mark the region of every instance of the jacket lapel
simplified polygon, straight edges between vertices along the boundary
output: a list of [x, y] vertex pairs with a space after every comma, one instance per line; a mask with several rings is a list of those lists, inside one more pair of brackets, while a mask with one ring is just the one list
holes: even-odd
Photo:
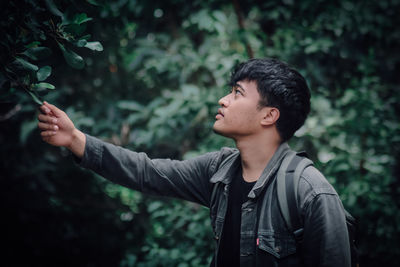
[[237, 150], [223, 160], [218, 168], [217, 172], [211, 177], [210, 182], [212, 183], [216, 183], [221, 182], [225, 184], [229, 184], [230, 183], [235, 172], [237, 168], [237, 164], [240, 164], [239, 159], [240, 154], [238, 150]]
[[[276, 173], [280, 166], [280, 164], [286, 154], [290, 149], [289, 145], [285, 142], [280, 145], [267, 165], [263, 171], [260, 177], [250, 192], [248, 196], [250, 198], [256, 198], [268, 182]], [[235, 174], [234, 172], [237, 170], [237, 164], [240, 164], [239, 158], [241, 153], [237, 150], [223, 160], [219, 167], [217, 172], [211, 177], [210, 182], [215, 183], [221, 182], [225, 184], [230, 184], [231, 181]]]
[[248, 196], [250, 198], [257, 198], [260, 193], [269, 181], [276, 173], [280, 166], [281, 162], [286, 154], [290, 149], [289, 145], [285, 142], [280, 145], [269, 162], [263, 171], [260, 177], [250, 192]]

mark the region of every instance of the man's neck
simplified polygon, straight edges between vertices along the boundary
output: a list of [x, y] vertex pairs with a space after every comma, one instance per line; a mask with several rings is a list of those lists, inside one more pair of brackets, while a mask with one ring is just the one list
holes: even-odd
[[256, 137], [252, 136], [247, 138], [241, 138], [240, 140], [236, 140], [236, 146], [240, 152], [243, 175], [244, 180], [248, 182], [252, 182], [258, 180], [266, 166], [278, 148], [280, 144], [279, 140], [275, 138], [267, 138], [264, 136]]

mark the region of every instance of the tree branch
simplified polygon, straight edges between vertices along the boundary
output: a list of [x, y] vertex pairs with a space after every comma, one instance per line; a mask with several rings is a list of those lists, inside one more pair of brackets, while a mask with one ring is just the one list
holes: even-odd
[[17, 105], [13, 107], [13, 108], [3, 115], [0, 115], [0, 121], [4, 121], [9, 119], [18, 113], [21, 109], [22, 108], [20, 104], [17, 104]]
[[[239, 27], [242, 32], [245, 32], [244, 18], [241, 12], [241, 8], [238, 0], [232, 0], [232, 1], [234, 8], [238, 21]], [[250, 45], [247, 41], [246, 38], [243, 38], [244, 43], [246, 48], [247, 53], [249, 57], [250, 58], [254, 58], [254, 53]]]

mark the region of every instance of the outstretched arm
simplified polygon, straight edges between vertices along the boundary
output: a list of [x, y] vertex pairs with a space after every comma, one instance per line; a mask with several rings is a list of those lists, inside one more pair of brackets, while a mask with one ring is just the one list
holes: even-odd
[[82, 132], [75, 128], [74, 124], [69, 118], [65, 112], [57, 108], [57, 107], [46, 102], [39, 108], [43, 113], [38, 115], [38, 126], [41, 131], [41, 135], [43, 140], [48, 143], [55, 146], [62, 146], [67, 148], [75, 155], [79, 158], [83, 157], [86, 141], [86, 136]]
[[139, 153], [101, 141], [100, 139], [87, 135], [76, 129], [73, 123], [64, 112], [53, 105], [45, 102], [40, 108], [43, 114], [39, 114], [39, 126], [43, 140], [52, 145], [66, 147], [82, 160], [78, 164], [85, 168], [92, 170], [111, 181], [135, 190], [156, 195], [161, 195], [179, 198], [199, 203], [206, 206], [210, 206], [211, 185], [209, 181], [212, 176], [216, 171], [222, 159], [234, 152], [230, 149], [225, 149], [218, 152], [211, 152], [189, 160], [181, 161], [166, 159], [149, 159], [145, 153]]

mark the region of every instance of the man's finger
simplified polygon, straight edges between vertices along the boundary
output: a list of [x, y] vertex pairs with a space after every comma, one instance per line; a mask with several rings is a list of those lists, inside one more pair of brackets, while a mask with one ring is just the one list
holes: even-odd
[[54, 131], [44, 131], [40, 133], [43, 138], [48, 137], [50, 137], [56, 134], [56, 132]]
[[50, 116], [42, 114], [39, 114], [38, 116], [38, 120], [41, 122], [45, 122], [55, 124], [58, 122], [57, 118], [53, 117], [55, 116]]
[[47, 105], [42, 104], [44, 105], [40, 106], [40, 109], [43, 114], [51, 114], [51, 110], [47, 107], [45, 106]]
[[40, 122], [38, 124], [39, 129], [44, 130], [49, 130], [56, 131], [60, 128], [57, 125], [51, 124]]
[[47, 108], [57, 117], [61, 117], [63, 113], [63, 111], [58, 108], [54, 105], [47, 103], [49, 102], [44, 101], [45, 108]]

